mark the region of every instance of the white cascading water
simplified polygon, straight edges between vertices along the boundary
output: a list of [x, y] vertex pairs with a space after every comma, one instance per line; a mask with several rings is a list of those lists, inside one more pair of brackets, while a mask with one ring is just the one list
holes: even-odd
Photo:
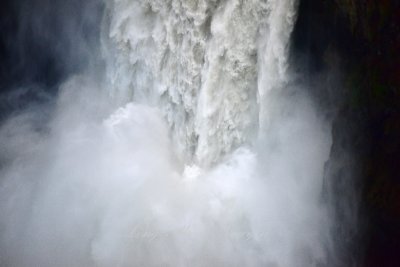
[[104, 21], [102, 42], [107, 63], [106, 78], [97, 80], [88, 74], [72, 77], [61, 87], [55, 113], [45, 131], [38, 132], [35, 125], [41, 111], [31, 110], [9, 119], [0, 130], [0, 145], [7, 163], [1, 171], [0, 231], [1, 243], [0, 262], [7, 266], [291, 266], [326, 266], [330, 244], [330, 220], [325, 206], [320, 203], [324, 164], [328, 159], [331, 142], [330, 125], [320, 117], [310, 97], [291, 79], [288, 70], [288, 50], [290, 37], [296, 18], [297, 0], [115, 0], [107, 2], [107, 15]]
[[243, 144], [252, 142], [259, 128], [258, 117], [263, 118], [268, 115], [263, 114], [264, 97], [270, 89], [277, 89], [287, 80], [286, 76], [288, 43], [295, 20], [296, 1], [177, 1], [139, 1], [121, 0], [110, 3], [111, 15], [111, 25], [108, 34], [118, 53], [109, 73], [116, 97], [124, 101], [132, 101], [159, 106], [172, 130], [174, 141], [185, 160], [190, 159], [202, 166], [208, 166], [216, 162], [224, 155]]

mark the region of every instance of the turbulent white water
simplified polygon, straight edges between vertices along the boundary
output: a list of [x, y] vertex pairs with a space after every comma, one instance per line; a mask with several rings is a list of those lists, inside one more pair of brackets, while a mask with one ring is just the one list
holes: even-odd
[[45, 131], [38, 131], [34, 126], [41, 112], [29, 111], [9, 119], [0, 131], [0, 144], [6, 164], [1, 170], [0, 205], [1, 262], [6, 266], [312, 266], [327, 265], [330, 222], [325, 206], [320, 203], [324, 164], [328, 158], [330, 145], [330, 125], [322, 120], [307, 93], [291, 79], [288, 70], [288, 52], [290, 36], [296, 17], [296, 0], [115, 0], [107, 2], [107, 15], [104, 21], [102, 39], [107, 68], [105, 81], [94, 82], [91, 75], [74, 76], [62, 86], [56, 105], [56, 111]]
[[193, 162], [206, 166], [216, 162], [224, 155], [243, 144], [248, 143], [254, 138], [259, 126], [258, 119], [268, 116], [262, 113], [265, 102], [263, 98], [269, 90], [279, 88], [286, 80], [288, 42], [295, 20], [296, 1], [205, 1], [158, 0], [140, 1], [121, 0], [112, 2], [109, 35], [117, 50], [117, 56], [110, 70], [110, 79], [114, 88], [116, 97], [124, 101], [130, 100], [159, 106], [173, 132], [174, 142], [184, 154], [183, 158], [187, 159], [193, 156]]

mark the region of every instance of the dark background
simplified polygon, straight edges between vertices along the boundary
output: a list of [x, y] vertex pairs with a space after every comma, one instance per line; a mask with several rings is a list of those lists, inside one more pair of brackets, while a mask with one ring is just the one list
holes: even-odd
[[50, 101], [53, 95], [57, 93], [57, 87], [64, 79], [74, 73], [78, 73], [90, 63], [90, 55], [96, 52], [100, 29], [103, 7], [100, 1], [92, 0], [2, 0], [0, 6], [0, 120], [21, 108], [33, 102]]
[[[328, 89], [335, 89], [335, 93], [339, 95], [339, 100], [334, 100], [338, 111], [334, 114], [332, 157], [336, 158], [345, 157], [345, 151], [351, 151], [353, 162], [349, 162], [349, 168], [356, 169], [353, 176], [347, 174], [346, 166], [334, 168], [330, 182], [333, 186], [337, 204], [333, 208], [339, 223], [345, 216], [341, 211], [341, 199], [356, 201], [346, 194], [359, 194], [358, 233], [338, 227], [336, 235], [344, 240], [348, 237], [355, 237], [354, 241], [346, 244], [341, 248], [344, 255], [343, 262], [338, 266], [345, 266], [355, 260], [359, 263], [355, 266], [400, 266], [400, 47], [400, 1], [394, 0], [301, 0], [298, 20], [293, 37], [292, 55], [302, 62], [299, 65], [306, 69], [305, 74], [312, 88], [314, 80], [320, 80], [319, 95], [328, 98], [333, 94]], [[337, 77], [341, 86], [332, 86], [327, 73], [339, 67], [340, 73]], [[346, 192], [345, 184], [353, 184], [358, 192]]]
[[[350, 240], [338, 249], [343, 256], [337, 266], [400, 266], [400, 88], [400, 17], [399, 0], [301, 0], [297, 22], [293, 35], [292, 60], [302, 67], [298, 70], [320, 100], [326, 105], [334, 105], [336, 110], [333, 114], [333, 137], [332, 158], [340, 158], [351, 152], [353, 161], [346, 166], [327, 168], [330, 173], [327, 183], [334, 187], [332, 199], [343, 199], [332, 206], [332, 213], [337, 217], [338, 226], [335, 230], [338, 238]], [[34, 103], [51, 102], [57, 92], [58, 85], [68, 76], [85, 68], [90, 62], [90, 57], [99, 37], [103, 6], [95, 0], [2, 0], [0, 10], [0, 121], [18, 110]], [[341, 226], [346, 224], [342, 205], [357, 200], [359, 222], [356, 231]], [[346, 192], [346, 187], [349, 183], [356, 187], [356, 192]], [[348, 168], [357, 170], [348, 174]]]

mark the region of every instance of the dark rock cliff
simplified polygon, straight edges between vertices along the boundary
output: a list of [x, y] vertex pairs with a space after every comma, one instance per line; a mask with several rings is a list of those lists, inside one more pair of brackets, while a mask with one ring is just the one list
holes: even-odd
[[[293, 37], [293, 54], [302, 70], [308, 77], [310, 85], [317, 79], [318, 83], [313, 89], [320, 98], [329, 98], [326, 102], [336, 107], [333, 117], [333, 131], [332, 160], [327, 163], [327, 171], [326, 183], [334, 194], [330, 197], [337, 200], [331, 211], [337, 219], [338, 225], [334, 230], [336, 237], [342, 239], [341, 247], [333, 248], [341, 254], [337, 266], [397, 266], [400, 258], [400, 96], [400, 2], [396, 0], [301, 0], [298, 20]], [[358, 218], [357, 225], [352, 225], [354, 218]]]

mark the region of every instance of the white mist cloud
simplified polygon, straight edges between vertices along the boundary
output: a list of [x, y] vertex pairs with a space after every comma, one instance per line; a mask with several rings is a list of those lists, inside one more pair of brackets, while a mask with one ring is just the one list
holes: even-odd
[[7, 266], [259, 266], [309, 266], [324, 260], [329, 221], [319, 201], [322, 185], [323, 166], [329, 151], [330, 137], [309, 101], [301, 95], [275, 97], [274, 115], [267, 132], [260, 139], [254, 147], [242, 147], [212, 169], [200, 169], [194, 166], [185, 166], [174, 157], [174, 148], [170, 142], [169, 132], [159, 111], [155, 108], [132, 103], [113, 111], [105, 96], [101, 95], [102, 90], [87, 78], [75, 76], [63, 86], [52, 118], [46, 131], [37, 132], [34, 117], [41, 115], [30, 111], [9, 119], [0, 130], [2, 155], [9, 155], [1, 174], [0, 234], [2, 263]]
[[[109, 96], [111, 89], [106, 86], [116, 81], [126, 94], [133, 93], [125, 88], [129, 72], [117, 72], [116, 79], [107, 83], [89, 74], [71, 77], [61, 86], [50, 120], [44, 123], [42, 118], [47, 109], [29, 109], [9, 118], [0, 128], [0, 148], [2, 159], [0, 186], [0, 265], [5, 266], [215, 266], [316, 266], [326, 264], [330, 222], [325, 206], [320, 203], [324, 164], [328, 158], [330, 146], [330, 125], [322, 120], [312, 102], [301, 88], [287, 88], [263, 95], [269, 99], [260, 101], [263, 122], [258, 139], [251, 144], [242, 145], [210, 168], [200, 168], [187, 159], [178, 157], [180, 150], [166, 121], [165, 110], [137, 101], [117, 106]], [[141, 85], [153, 82], [144, 70], [138, 70], [135, 84]], [[228, 103], [233, 115], [242, 116], [243, 110], [234, 110], [238, 104]], [[175, 115], [171, 108], [168, 115]], [[226, 84], [226, 92], [232, 92]], [[203, 132], [208, 135], [209, 127]], [[178, 122], [184, 122], [181, 115]], [[231, 136], [220, 132], [221, 136]], [[284, 5], [278, 10], [283, 12]], [[197, 106], [193, 99], [193, 108]]]

